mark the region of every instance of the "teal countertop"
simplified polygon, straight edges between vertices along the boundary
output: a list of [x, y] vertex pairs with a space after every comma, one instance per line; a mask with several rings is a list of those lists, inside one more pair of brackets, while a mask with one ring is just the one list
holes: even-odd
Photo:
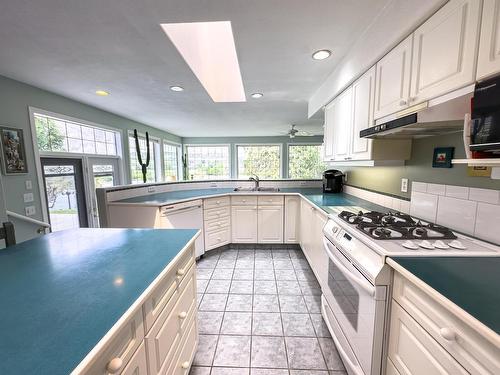
[[8, 248], [0, 251], [0, 374], [43, 374], [57, 375], [71, 372], [154, 280], [196, 234], [197, 230], [151, 229], [79, 229], [52, 233]]
[[198, 189], [158, 193], [115, 201], [112, 203], [123, 203], [151, 205], [162, 205], [171, 204], [179, 201], [232, 193], [244, 195], [249, 194], [265, 195], [268, 194], [293, 193], [300, 193], [311, 202], [324, 210], [328, 213], [334, 213], [328, 206], [360, 206], [366, 209], [375, 210], [386, 210], [388, 209], [370, 202], [344, 193], [336, 194], [324, 194], [321, 188], [280, 188], [280, 192], [234, 192], [234, 188], [218, 188], [216, 189]]
[[500, 334], [500, 295], [498, 291], [500, 284], [500, 257], [393, 257], [392, 259], [408, 271], [468, 313], [498, 334]]

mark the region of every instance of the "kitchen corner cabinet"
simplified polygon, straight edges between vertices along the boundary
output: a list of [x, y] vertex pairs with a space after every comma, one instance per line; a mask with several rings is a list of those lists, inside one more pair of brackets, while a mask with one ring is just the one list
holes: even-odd
[[258, 214], [256, 204], [251, 206], [232, 206], [231, 213], [232, 243], [257, 243], [258, 238], [257, 234], [258, 222]]
[[411, 66], [413, 43], [413, 35], [411, 35], [402, 42], [381, 59], [376, 65], [375, 107], [374, 108], [374, 118], [377, 119], [404, 109], [408, 107], [408, 99], [410, 91], [410, 82]]
[[480, 80], [488, 77], [500, 72], [500, 0], [484, 0], [482, 18], [478, 58], [477, 75], [477, 79]]
[[300, 231], [300, 225], [301, 221], [300, 216], [300, 204], [301, 198], [296, 196], [285, 196], [285, 214], [284, 218], [285, 222], [284, 239], [284, 243], [299, 243]]
[[417, 104], [473, 83], [475, 80], [476, 64], [482, 0], [451, 0], [440, 9], [414, 32], [413, 56], [410, 91], [409, 105]]

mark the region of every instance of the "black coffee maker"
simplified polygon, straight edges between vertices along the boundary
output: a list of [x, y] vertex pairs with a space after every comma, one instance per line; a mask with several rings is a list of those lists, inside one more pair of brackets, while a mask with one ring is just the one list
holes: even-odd
[[341, 171], [337, 170], [326, 170], [323, 174], [323, 193], [341, 193], [343, 189], [343, 181], [344, 175]]

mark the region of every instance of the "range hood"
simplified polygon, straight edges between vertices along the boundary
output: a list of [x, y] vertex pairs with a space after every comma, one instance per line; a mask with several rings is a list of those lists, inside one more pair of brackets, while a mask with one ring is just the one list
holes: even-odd
[[375, 126], [360, 131], [360, 137], [365, 138], [394, 138], [399, 139], [420, 138], [445, 134], [462, 131], [464, 127], [464, 116], [470, 112], [471, 104], [471, 99], [473, 95], [473, 87], [468, 86], [465, 90], [461, 90], [452, 94], [452, 98], [448, 95], [410, 107], [398, 113], [377, 120]]

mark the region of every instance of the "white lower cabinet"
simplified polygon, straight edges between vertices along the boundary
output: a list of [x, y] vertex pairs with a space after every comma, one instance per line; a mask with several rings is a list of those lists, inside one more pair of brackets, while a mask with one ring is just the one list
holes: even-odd
[[284, 222], [285, 220], [284, 241], [286, 243], [299, 243], [300, 229], [300, 204], [301, 198], [296, 196], [285, 196], [285, 207]]
[[147, 375], [148, 373], [147, 359], [145, 346], [143, 342], [124, 369], [121, 375]]
[[283, 215], [283, 206], [258, 206], [258, 243], [283, 243], [283, 226], [284, 222]]
[[258, 238], [257, 231], [258, 221], [257, 206], [232, 206], [231, 210], [232, 232], [232, 243], [257, 243]]

